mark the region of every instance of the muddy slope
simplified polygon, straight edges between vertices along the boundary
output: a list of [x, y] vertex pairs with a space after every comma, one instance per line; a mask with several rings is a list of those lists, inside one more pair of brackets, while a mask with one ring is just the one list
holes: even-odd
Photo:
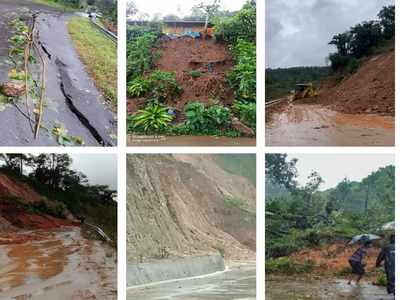
[[[190, 100], [194, 100], [207, 103], [214, 99], [219, 99], [225, 104], [230, 104], [234, 101], [234, 96], [227, 83], [224, 75], [233, 67], [234, 63], [226, 45], [214, 42], [213, 40], [195, 39], [188, 37], [179, 37], [181, 38], [171, 39], [166, 38], [161, 43], [160, 49], [155, 50], [160, 53], [160, 58], [156, 63], [156, 68], [164, 71], [175, 72], [179, 85], [183, 87], [183, 92], [179, 98], [168, 104], [182, 110], [184, 106]], [[203, 72], [201, 76], [197, 78], [193, 78], [189, 72], [196, 70]]]
[[395, 56], [394, 49], [385, 53], [372, 57], [361, 66], [357, 72], [342, 82], [338, 86], [323, 88], [316, 100], [317, 103], [328, 105], [333, 109], [342, 112], [355, 114], [370, 113], [374, 113], [383, 115], [394, 116], [395, 110], [395, 78], [394, 74], [395, 66]]
[[245, 178], [227, 173], [219, 167], [212, 156], [202, 155], [130, 155], [128, 159], [127, 171], [128, 175], [127, 219], [128, 259], [132, 262], [141, 262], [149, 259], [214, 253], [219, 251], [223, 253], [227, 259], [254, 259], [255, 255], [256, 240], [255, 209], [256, 205], [255, 196], [255, 187]]

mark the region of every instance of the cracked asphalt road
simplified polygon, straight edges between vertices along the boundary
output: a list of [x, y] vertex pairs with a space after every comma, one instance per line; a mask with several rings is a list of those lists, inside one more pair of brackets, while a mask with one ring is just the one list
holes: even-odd
[[[86, 146], [109, 146], [116, 145], [117, 122], [115, 113], [110, 110], [103, 97], [86, 71], [75, 49], [68, 33], [67, 24], [72, 14], [65, 14], [31, 2], [27, 0], [1, 0], [0, 9], [2, 13], [0, 19], [0, 82], [7, 80], [9, 71], [12, 67], [8, 58], [8, 40], [12, 34], [9, 27], [9, 21], [23, 14], [35, 12], [39, 13], [37, 20], [38, 40], [42, 47], [46, 68], [46, 77], [45, 112], [43, 116], [43, 122], [50, 131], [55, 125], [60, 124], [68, 131], [68, 135], [81, 137], [84, 141]], [[1, 105], [0, 110], [0, 126], [2, 130], [0, 137], [0, 146], [59, 146], [52, 133], [41, 130], [40, 136], [35, 140], [27, 118], [13, 105]], [[18, 107], [26, 112], [22, 100]]]

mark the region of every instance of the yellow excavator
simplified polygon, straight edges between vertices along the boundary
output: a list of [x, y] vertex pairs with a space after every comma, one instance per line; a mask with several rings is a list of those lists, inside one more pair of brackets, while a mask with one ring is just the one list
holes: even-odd
[[314, 97], [318, 95], [316, 88], [314, 87], [312, 83], [305, 83], [301, 84], [296, 84], [295, 87], [293, 94], [293, 100], [301, 99], [306, 98]]

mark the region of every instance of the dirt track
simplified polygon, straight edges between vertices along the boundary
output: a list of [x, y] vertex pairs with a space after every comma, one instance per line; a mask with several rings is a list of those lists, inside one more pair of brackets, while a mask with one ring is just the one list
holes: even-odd
[[[40, 12], [37, 20], [38, 38], [45, 59], [46, 71], [46, 98], [44, 118], [43, 122], [51, 131], [55, 125], [60, 124], [67, 129], [69, 135], [82, 137], [86, 146], [112, 145], [116, 143], [113, 135], [116, 131], [116, 117], [106, 104], [104, 99], [87, 73], [71, 41], [67, 28], [67, 23], [71, 15], [58, 12], [43, 6], [34, 4], [27, 0], [0, 0], [0, 9], [2, 13], [0, 20], [0, 68], [0, 82], [8, 79], [8, 73], [12, 66], [8, 58], [8, 40], [12, 34], [8, 25], [9, 21], [24, 13]], [[15, 106], [0, 104], [0, 126], [3, 130], [0, 139], [0, 146], [58, 146], [57, 142], [51, 133], [42, 130], [38, 140], [34, 139], [28, 120], [20, 113]], [[26, 114], [26, 109], [21, 100], [20, 107]]]

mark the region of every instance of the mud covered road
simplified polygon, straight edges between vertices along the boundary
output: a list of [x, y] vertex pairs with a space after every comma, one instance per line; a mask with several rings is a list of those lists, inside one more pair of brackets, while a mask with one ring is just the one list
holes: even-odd
[[394, 117], [371, 114], [346, 114], [331, 110], [325, 106], [314, 104], [287, 104], [281, 109], [275, 112], [267, 114], [266, 133], [266, 142], [267, 146], [393, 146], [395, 139], [395, 124]]
[[394, 297], [387, 295], [385, 288], [373, 285], [364, 281], [359, 285], [348, 285], [346, 280], [340, 279], [334, 279], [308, 280], [299, 278], [276, 276], [271, 276], [266, 283], [266, 300], [350, 300], [394, 300]]
[[247, 300], [256, 299], [256, 271], [255, 266], [243, 266], [233, 268], [226, 272], [214, 275], [185, 280], [162, 283], [141, 288], [128, 289], [127, 294], [127, 300], [217, 300]]
[[[0, 125], [2, 132], [0, 139], [0, 146], [57, 146], [57, 142], [51, 131], [56, 125], [63, 126], [67, 131], [68, 135], [82, 137], [86, 146], [110, 146], [116, 144], [115, 136], [116, 130], [116, 115], [109, 108], [105, 100], [96, 87], [94, 82], [89, 76], [74, 47], [67, 28], [67, 23], [72, 14], [66, 14], [52, 10], [44, 6], [34, 4], [28, 0], [0, 0], [0, 15], [0, 82], [6, 81], [12, 65], [8, 57], [8, 40], [12, 34], [9, 27], [9, 22], [19, 16], [38, 13], [37, 22], [37, 38], [45, 61], [46, 73], [45, 111], [43, 117], [43, 123], [50, 131], [41, 130], [39, 138], [35, 141], [28, 121], [15, 106], [8, 104], [0, 104]], [[21, 100], [20, 107], [26, 113], [26, 109]]]
[[101, 242], [88, 240], [82, 236], [80, 227], [66, 227], [62, 229], [52, 230], [20, 231], [10, 234], [0, 233], [0, 299], [31, 299], [35, 300], [70, 299], [117, 299], [117, 284], [116, 251]]

